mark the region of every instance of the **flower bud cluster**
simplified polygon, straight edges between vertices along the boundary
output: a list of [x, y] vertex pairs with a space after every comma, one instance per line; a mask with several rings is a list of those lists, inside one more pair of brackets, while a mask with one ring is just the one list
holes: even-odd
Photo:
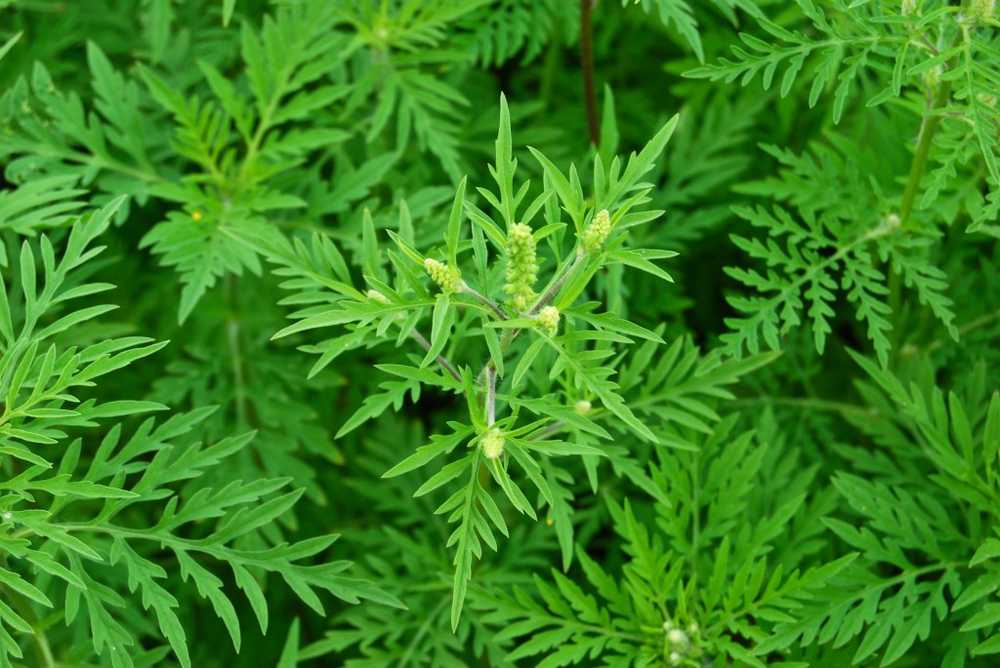
[[505, 441], [504, 437], [501, 431], [495, 427], [488, 430], [483, 436], [480, 441], [480, 445], [486, 458], [491, 460], [495, 460], [502, 456], [504, 451]]
[[587, 253], [595, 252], [601, 248], [607, 239], [611, 231], [611, 226], [610, 215], [607, 209], [602, 209], [595, 215], [593, 219], [583, 232], [581, 238], [583, 248]]
[[696, 623], [691, 623], [686, 630], [681, 628], [668, 619], [662, 624], [665, 636], [665, 643], [664, 652], [667, 657], [669, 666], [681, 666], [685, 659], [699, 657], [702, 651], [697, 642], [700, 629]]
[[533, 287], [537, 279], [539, 269], [536, 252], [536, 243], [531, 228], [523, 223], [516, 223], [510, 229], [507, 242], [507, 259], [505, 291], [508, 296], [513, 307], [518, 311], [525, 311], [535, 296]]
[[996, 10], [996, 0], [970, 0], [968, 7], [968, 11], [970, 18], [977, 22], [984, 22], [993, 18]]
[[925, 70], [922, 75], [923, 82], [928, 88], [935, 89], [940, 83], [943, 72], [941, 65], [936, 65]]
[[451, 267], [432, 258], [426, 258], [424, 261], [424, 267], [430, 277], [440, 288], [442, 293], [447, 294], [453, 294], [460, 291], [462, 284], [461, 273], [457, 268]]
[[536, 317], [536, 322], [541, 329], [551, 336], [557, 334], [560, 317], [560, 311], [555, 307], [550, 305], [543, 308]]
[[366, 290], [366, 297], [370, 300], [384, 305], [388, 305], [390, 303], [387, 297], [383, 293], [378, 290], [372, 289]]

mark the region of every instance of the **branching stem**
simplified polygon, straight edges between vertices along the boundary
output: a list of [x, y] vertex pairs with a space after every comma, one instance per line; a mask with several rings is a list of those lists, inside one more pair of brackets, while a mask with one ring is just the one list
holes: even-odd
[[487, 307], [499, 320], [507, 320], [508, 318], [506, 314], [500, 306], [490, 298], [476, 290], [467, 284], [463, 282], [460, 292], [467, 294]]
[[[436, 356], [436, 361], [457, 381], [461, 383], [462, 379], [461, 375], [447, 358], [440, 354]], [[426, 351], [431, 350], [431, 344], [424, 336], [414, 329], [410, 333], [410, 337], [415, 341]]]

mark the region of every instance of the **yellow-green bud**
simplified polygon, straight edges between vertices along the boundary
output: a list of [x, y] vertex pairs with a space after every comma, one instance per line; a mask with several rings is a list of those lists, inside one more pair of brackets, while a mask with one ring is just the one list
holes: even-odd
[[451, 267], [432, 258], [426, 258], [424, 261], [424, 267], [431, 278], [440, 288], [442, 293], [447, 294], [452, 294], [459, 291], [462, 285], [461, 272], [456, 268]]
[[679, 629], [675, 628], [667, 631], [667, 636], [668, 640], [673, 647], [681, 651], [686, 650], [689, 644], [689, 639], [686, 633]]
[[536, 320], [539, 326], [551, 336], [554, 336], [558, 330], [560, 315], [559, 310], [553, 306], [546, 306], [536, 315]]
[[902, 0], [901, 5], [901, 16], [910, 16], [915, 14], [917, 9], [917, 0]]
[[611, 231], [611, 226], [610, 215], [607, 209], [602, 209], [595, 215], [593, 219], [583, 232], [581, 240], [584, 250], [588, 252], [595, 252], [601, 248], [609, 235]]
[[925, 85], [930, 88], [935, 88], [939, 85], [941, 77], [943, 71], [941, 65], [935, 65], [935, 66], [924, 71], [922, 75], [922, 79]]
[[968, 6], [970, 17], [977, 21], [985, 21], [994, 17], [995, 10], [995, 0], [971, 0]]
[[525, 311], [535, 296], [533, 287], [537, 279], [538, 267], [536, 252], [536, 243], [531, 229], [526, 223], [516, 223], [510, 229], [507, 242], [507, 259], [505, 291], [509, 297], [511, 305], [518, 311]]
[[381, 304], [388, 304], [390, 303], [388, 299], [384, 294], [377, 290], [373, 289], [366, 290], [366, 296], [369, 300], [377, 302]]
[[494, 427], [488, 430], [483, 436], [480, 442], [481, 447], [486, 458], [492, 460], [496, 460], [503, 454], [504, 450], [505, 440], [500, 430]]
[[580, 415], [585, 415], [589, 413], [592, 409], [592, 405], [590, 401], [586, 400], [579, 400], [575, 403], [574, 408], [575, 412]]

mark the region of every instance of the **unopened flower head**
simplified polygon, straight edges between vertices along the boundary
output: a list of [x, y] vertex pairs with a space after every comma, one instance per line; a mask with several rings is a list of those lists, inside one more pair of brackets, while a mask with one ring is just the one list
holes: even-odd
[[996, 0], [971, 0], [968, 6], [968, 12], [970, 17], [976, 21], [985, 21], [993, 18], [995, 11]]
[[543, 308], [536, 317], [536, 321], [541, 328], [551, 336], [554, 336], [558, 330], [560, 315], [559, 310], [555, 307], [550, 305]]
[[381, 304], [389, 304], [389, 300], [383, 293], [378, 290], [370, 289], [366, 291], [366, 295], [369, 300], [377, 302]]
[[685, 650], [689, 645], [689, 637], [683, 630], [676, 628], [667, 631], [667, 639], [674, 648], [681, 650]]
[[589, 413], [592, 408], [592, 403], [588, 400], [579, 400], [575, 403], [574, 408], [575, 412], [580, 415], [585, 415]]
[[602, 209], [595, 215], [593, 219], [583, 232], [581, 240], [584, 250], [588, 252], [594, 252], [598, 250], [603, 246], [611, 231], [611, 226], [610, 215], [607, 209]]
[[673, 650], [669, 655], [669, 662], [671, 666], [679, 666], [683, 658], [681, 654]]
[[922, 77], [924, 84], [930, 88], [935, 88], [939, 85], [943, 69], [939, 64], [924, 71]]
[[504, 452], [505, 439], [499, 429], [494, 427], [487, 431], [483, 436], [480, 442], [481, 447], [485, 456], [489, 459], [494, 460], [498, 459]]
[[535, 296], [533, 287], [537, 279], [538, 269], [535, 240], [531, 228], [523, 223], [516, 223], [510, 229], [507, 242], [507, 259], [505, 291], [510, 299], [511, 303], [517, 311], [525, 311]]
[[443, 294], [452, 294], [460, 290], [462, 284], [461, 273], [457, 268], [451, 267], [432, 258], [426, 258], [424, 261], [424, 267], [431, 278], [440, 288]]
[[901, 12], [902, 16], [910, 16], [915, 14], [917, 9], [917, 0], [902, 0], [901, 5]]

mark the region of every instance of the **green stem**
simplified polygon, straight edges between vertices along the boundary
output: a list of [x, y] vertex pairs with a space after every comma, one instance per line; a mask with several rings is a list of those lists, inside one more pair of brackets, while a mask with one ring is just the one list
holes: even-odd
[[[460, 383], [462, 382], [462, 376], [447, 358], [442, 355], [437, 355], [436, 360], [454, 379]], [[410, 333], [410, 337], [415, 341], [426, 351], [431, 350], [431, 343], [421, 333], [414, 329]]]
[[900, 207], [900, 226], [905, 229], [911, 229], [912, 213], [919, 187], [925, 172], [930, 150], [933, 144], [933, 138], [940, 123], [941, 115], [934, 112], [946, 104], [950, 96], [950, 83], [946, 82], [940, 85], [936, 94], [931, 98], [927, 112], [924, 116], [921, 123], [918, 140], [907, 182], [905, 186]]
[[226, 276], [230, 312], [226, 322], [226, 333], [232, 369], [236, 408], [237, 422], [242, 427], [248, 426], [247, 395], [240, 335], [240, 322], [237, 314], [238, 310], [236, 292], [236, 283], [231, 274]]
[[[927, 110], [921, 122], [918, 139], [908, 178], [904, 188], [899, 212], [900, 228], [904, 230], [913, 230], [912, 215], [917, 194], [925, 172], [930, 150], [933, 144], [933, 138], [940, 123], [941, 116], [935, 112], [939, 108], [947, 104], [950, 97], [950, 82], [941, 83], [935, 94], [931, 96]], [[902, 286], [900, 273], [892, 271], [891, 264], [886, 269], [889, 280], [889, 300], [890, 312], [895, 319], [891, 334], [893, 351], [898, 350], [899, 336], [902, 326], [900, 316]]]

